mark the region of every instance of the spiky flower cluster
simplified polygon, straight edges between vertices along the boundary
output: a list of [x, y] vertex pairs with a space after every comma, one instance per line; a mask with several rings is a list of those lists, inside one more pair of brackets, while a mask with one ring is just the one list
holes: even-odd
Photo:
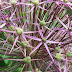
[[0, 54], [1, 60], [0, 58], [0, 63], [7, 63], [2, 67], [1, 65], [0, 70], [0, 72], [22, 72], [26, 71], [39, 72], [45, 72], [49, 71], [53, 72], [71, 72], [72, 70], [72, 5], [71, 1], [67, 0], [60, 0], [56, 1], [50, 0], [1, 0], [0, 3]]

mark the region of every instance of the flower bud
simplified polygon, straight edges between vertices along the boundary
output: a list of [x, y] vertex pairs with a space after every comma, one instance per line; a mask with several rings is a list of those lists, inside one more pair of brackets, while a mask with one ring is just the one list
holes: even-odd
[[8, 38], [8, 42], [14, 43], [12, 42], [14, 42], [14, 38], [15, 37], [11, 36]]
[[57, 53], [55, 57], [58, 61], [59, 60], [61, 59], [61, 54], [59, 54]]
[[16, 4], [18, 2], [15, 0], [11, 0], [11, 4]]
[[23, 33], [23, 29], [19, 28], [17, 28], [17, 34], [19, 35]]
[[28, 64], [31, 63], [31, 57], [27, 56], [29, 57], [24, 58], [24, 62]]
[[27, 62], [27, 58], [24, 58], [24, 62], [26, 63]]
[[39, 3], [39, 1], [38, 0], [34, 0], [33, 3], [33, 4], [38, 5]]
[[9, 29], [7, 30], [14, 31], [14, 26], [11, 26], [7, 28]]
[[68, 3], [70, 1], [68, 0], [64, 0], [64, 3]]
[[61, 50], [59, 45], [58, 47], [56, 47], [57, 52], [60, 52]]
[[67, 51], [66, 55], [69, 57], [71, 57], [71, 52], [69, 51]]
[[30, 64], [31, 62], [31, 60], [29, 60], [28, 59], [27, 64]]
[[22, 42], [24, 41], [21, 42], [22, 47], [27, 47], [27, 42], [26, 41]]
[[31, 60], [31, 56], [30, 58], [28, 55], [27, 60]]

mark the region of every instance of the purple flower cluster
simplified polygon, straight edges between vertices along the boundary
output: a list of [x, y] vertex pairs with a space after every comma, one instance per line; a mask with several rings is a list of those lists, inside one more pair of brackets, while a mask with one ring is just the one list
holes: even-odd
[[[1, 58], [0, 61], [6, 60], [10, 60], [15, 61], [17, 62], [17, 66], [12, 68], [10, 71], [17, 68], [22, 67], [21, 72], [27, 71], [38, 72], [54, 72], [52, 71], [59, 72], [71, 72], [72, 70], [72, 5], [71, 1], [65, 0], [0, 0], [0, 54], [2, 54], [4, 56], [2, 60]], [[4, 72], [6, 71], [7, 72], [8, 70], [5, 69], [6, 67], [5, 68]], [[0, 71], [3, 71], [3, 69], [0, 69]], [[5, 57], [8, 56], [10, 57]]]

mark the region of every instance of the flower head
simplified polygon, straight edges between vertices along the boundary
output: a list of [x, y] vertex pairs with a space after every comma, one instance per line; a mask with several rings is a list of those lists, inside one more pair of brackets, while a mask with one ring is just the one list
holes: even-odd
[[15, 0], [11, 0], [11, 4], [16, 4], [18, 2]]
[[22, 41], [21, 43], [22, 47], [25, 47], [23, 48], [27, 47], [27, 42], [26, 41]]
[[67, 51], [66, 55], [69, 57], [71, 57], [71, 52], [69, 51]]
[[58, 61], [59, 60], [61, 59], [61, 54], [59, 54], [57, 53], [55, 57]]
[[39, 3], [39, 1], [37, 0], [33, 0], [33, 4], [38, 5]]
[[8, 43], [9, 42], [13, 43], [14, 41], [14, 36], [11, 35], [8, 39]]
[[19, 35], [23, 33], [23, 29], [19, 28], [17, 28], [17, 34]]
[[28, 64], [31, 63], [31, 59], [28, 55], [25, 59], [24, 57], [24, 62]]

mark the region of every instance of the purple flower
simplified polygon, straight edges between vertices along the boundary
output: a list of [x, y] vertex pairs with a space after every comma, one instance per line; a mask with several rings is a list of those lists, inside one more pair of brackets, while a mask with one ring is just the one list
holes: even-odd
[[[6, 0], [5, 2], [4, 0], [0, 2], [0, 52], [2, 59], [0, 59], [0, 61], [7, 60], [7, 61], [11, 61], [13, 63], [9, 63], [7, 67], [0, 68], [0, 71], [12, 71], [15, 69], [19, 69], [21, 66], [21, 72], [26, 71], [30, 71], [34, 72], [39, 71], [43, 72], [48, 71], [55, 71], [60, 72], [62, 71], [67, 72], [72, 70], [70, 69], [72, 65], [71, 64], [72, 60], [71, 56], [72, 52], [71, 46], [72, 40], [72, 5], [71, 0], [70, 2], [50, 0], [45, 1], [43, 0], [24, 0], [26, 1], [20, 0], [14, 0], [10, 1]], [[68, 67], [68, 63], [69, 61], [70, 65]], [[57, 49], [58, 46], [60, 50]], [[69, 54], [68, 52], [69, 50]], [[70, 53], [70, 57], [69, 55]]]

